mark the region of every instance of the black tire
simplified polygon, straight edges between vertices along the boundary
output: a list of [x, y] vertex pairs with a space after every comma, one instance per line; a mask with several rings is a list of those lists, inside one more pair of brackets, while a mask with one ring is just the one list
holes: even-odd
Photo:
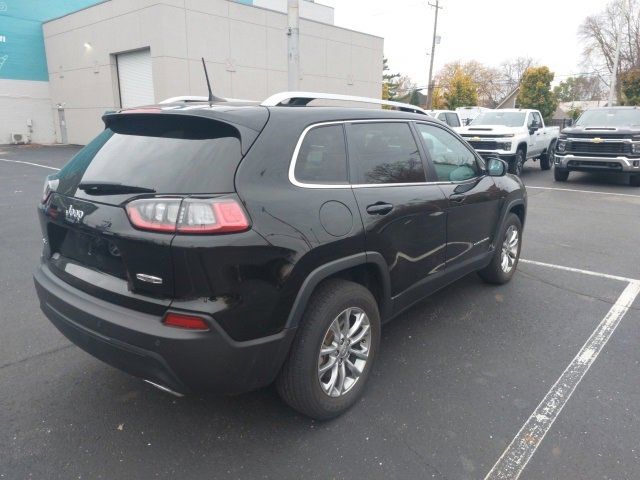
[[[300, 324], [288, 357], [276, 381], [277, 392], [285, 402], [300, 413], [317, 420], [327, 420], [342, 414], [356, 402], [364, 388], [379, 348], [380, 336], [380, 318], [377, 303], [371, 292], [361, 285], [350, 281], [336, 279], [323, 282], [313, 294]], [[334, 397], [330, 396], [322, 389], [319, 378], [320, 349], [330, 326], [339, 314], [349, 308], [360, 308], [368, 316], [371, 334], [367, 359], [361, 374], [350, 389], [341, 395]]]
[[[485, 282], [493, 284], [504, 284], [510, 281], [514, 274], [518, 264], [522, 241], [522, 224], [519, 218], [516, 214], [510, 213], [507, 217], [496, 243], [494, 254], [489, 265], [478, 272], [479, 275]], [[509, 270], [505, 271], [502, 266], [503, 245], [505, 244], [507, 234], [512, 226], [516, 229], [518, 235], [517, 250], [515, 257], [515, 261]]]
[[640, 175], [631, 175], [629, 181], [630, 186], [639, 187], [640, 187]]
[[510, 173], [517, 176], [520, 176], [522, 171], [523, 165], [525, 161], [525, 154], [522, 149], [518, 149], [515, 156], [511, 162], [509, 162], [508, 171]]
[[557, 167], [555, 168], [554, 169], [554, 179], [555, 181], [564, 182], [568, 180], [569, 174], [569, 170], [563, 169]]
[[540, 166], [542, 171], [550, 170], [553, 164], [553, 161], [555, 149], [555, 141], [552, 141], [549, 146], [547, 150], [540, 158]]

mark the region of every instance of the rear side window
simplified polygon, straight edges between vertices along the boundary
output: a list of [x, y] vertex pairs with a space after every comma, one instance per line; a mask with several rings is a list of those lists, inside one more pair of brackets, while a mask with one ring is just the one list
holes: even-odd
[[391, 123], [356, 123], [349, 126], [348, 135], [350, 162], [357, 178], [351, 183], [364, 184], [407, 183], [426, 182], [426, 177], [424, 168], [415, 139], [408, 124], [400, 122]]
[[308, 131], [299, 150], [296, 160], [294, 175], [297, 181], [309, 184], [348, 184], [346, 147], [343, 128], [341, 124], [316, 127]]
[[458, 116], [454, 113], [446, 113], [446, 117], [447, 121], [446, 122], [449, 126], [453, 127], [457, 127], [461, 126], [460, 123]]
[[149, 188], [159, 193], [187, 194], [192, 193], [225, 193], [234, 191], [234, 175], [241, 158], [241, 146], [237, 131], [228, 124], [198, 117], [149, 115], [138, 114], [135, 118], [123, 118], [102, 133], [75, 156], [58, 175], [60, 181], [58, 192], [68, 195], [74, 195], [80, 182], [105, 182]]

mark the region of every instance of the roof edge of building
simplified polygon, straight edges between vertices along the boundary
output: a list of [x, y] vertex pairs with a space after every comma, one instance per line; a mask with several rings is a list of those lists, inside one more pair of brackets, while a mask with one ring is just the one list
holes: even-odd
[[86, 6], [74, 11], [50, 19], [42, 22], [40, 23], [43, 25], [47, 23], [55, 21], [66, 17], [80, 12], [97, 6], [112, 1], [110, 0], [102, 0], [98, 1], [94, 4]]
[[[365, 32], [360, 31], [353, 29], [336, 25], [331, 23], [327, 23], [317, 20], [300, 16], [300, 20], [307, 21], [322, 25], [333, 27], [341, 30], [350, 32], [382, 40], [384, 41], [384, 37]], [[91, 5], [87, 6], [72, 12], [42, 22], [43, 25], [52, 22], [56, 21], [69, 16], [74, 15], [85, 10], [98, 6], [111, 1], [112, 0], [103, 0]], [[248, 5], [241, 3], [237, 3], [246, 7], [260, 9], [268, 12], [277, 13], [283, 15], [287, 15], [287, 13], [260, 6], [252, 5]], [[333, 7], [327, 6], [328, 7], [333, 9]], [[158, 3], [162, 3], [162, 0]]]

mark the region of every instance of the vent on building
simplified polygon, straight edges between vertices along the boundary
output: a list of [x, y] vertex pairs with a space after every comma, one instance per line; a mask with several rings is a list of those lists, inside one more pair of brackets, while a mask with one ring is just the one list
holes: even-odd
[[21, 133], [11, 133], [11, 143], [14, 144], [27, 144], [31, 142], [31, 139], [29, 134]]

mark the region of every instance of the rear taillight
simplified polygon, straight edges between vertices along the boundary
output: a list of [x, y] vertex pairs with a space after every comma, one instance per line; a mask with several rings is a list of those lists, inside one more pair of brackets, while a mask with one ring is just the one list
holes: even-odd
[[126, 210], [132, 224], [137, 228], [147, 230], [163, 232], [175, 232], [179, 212], [182, 199], [178, 198], [155, 198], [151, 199], [142, 199], [133, 201], [126, 205]]
[[162, 232], [195, 233], [224, 233], [246, 231], [249, 227], [249, 221], [239, 202], [230, 198], [219, 198], [207, 199], [189, 198], [185, 199], [175, 198], [154, 198], [131, 201], [125, 208], [132, 224], [139, 229]]
[[53, 179], [47, 178], [44, 184], [43, 193], [41, 201], [43, 204], [46, 203], [51, 194], [51, 193], [55, 192], [57, 188], [59, 183], [59, 179]]
[[167, 326], [178, 328], [193, 330], [207, 331], [209, 330], [209, 326], [205, 320], [200, 317], [170, 312], [166, 314], [163, 320], [163, 324]]

